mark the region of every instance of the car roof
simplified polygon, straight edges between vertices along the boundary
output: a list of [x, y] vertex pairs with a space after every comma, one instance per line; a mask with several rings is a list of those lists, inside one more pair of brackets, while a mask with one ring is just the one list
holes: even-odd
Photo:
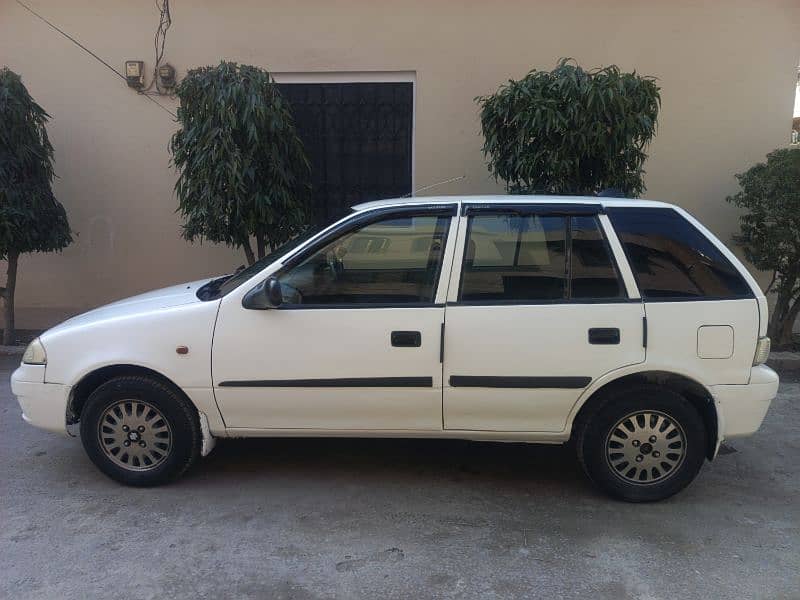
[[674, 207], [671, 204], [657, 201], [637, 199], [588, 196], [523, 195], [454, 195], [452, 196], [421, 196], [406, 198], [393, 198], [362, 203], [352, 206], [354, 211], [361, 211], [384, 207], [463, 203], [498, 204], [591, 204], [606, 207], [622, 206], [629, 207]]

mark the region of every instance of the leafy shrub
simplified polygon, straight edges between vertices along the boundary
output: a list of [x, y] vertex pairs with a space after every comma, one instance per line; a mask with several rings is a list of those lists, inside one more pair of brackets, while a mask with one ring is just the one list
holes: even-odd
[[800, 148], [790, 149], [777, 149], [767, 155], [767, 162], [757, 164], [745, 172], [736, 175], [741, 189], [737, 194], [728, 197], [727, 201], [747, 211], [740, 218], [741, 233], [735, 240], [742, 245], [746, 256], [757, 268], [772, 272], [772, 278], [766, 292], [774, 291], [776, 295], [774, 307], [770, 314], [769, 333], [775, 348], [786, 348], [792, 345], [792, 330], [800, 309]]
[[488, 160], [488, 168], [496, 180], [505, 180], [509, 192], [579, 195], [592, 195], [606, 188], [615, 188], [630, 196], [638, 196], [645, 188], [642, 178], [647, 146], [655, 134], [660, 101], [659, 88], [653, 78], [622, 72], [615, 65], [589, 72], [563, 58], [551, 72], [533, 70], [520, 81], [511, 80], [494, 94], [476, 98], [481, 109], [480, 116], [484, 142], [483, 151]]
[[5, 301], [3, 343], [9, 345], [15, 342], [14, 298], [16, 287], [19, 255], [26, 253], [60, 251], [73, 241], [65, 209], [54, 197], [51, 186], [54, 175], [53, 166], [53, 151], [45, 127], [50, 115], [31, 98], [19, 75], [4, 67], [0, 72], [0, 259], [7, 260], [7, 275], [5, 288], [0, 288], [0, 295]]
[[181, 127], [171, 140], [172, 161], [180, 174], [175, 188], [179, 201], [179, 210], [184, 218], [183, 237], [190, 241], [205, 239], [244, 249], [249, 265], [256, 261], [250, 240], [255, 237], [258, 258], [264, 257], [267, 248], [283, 244], [306, 224], [310, 188], [309, 165], [295, 127], [289, 105], [282, 97], [270, 74], [257, 67], [222, 61], [218, 66], [191, 69], [175, 90], [181, 102], [177, 115]]

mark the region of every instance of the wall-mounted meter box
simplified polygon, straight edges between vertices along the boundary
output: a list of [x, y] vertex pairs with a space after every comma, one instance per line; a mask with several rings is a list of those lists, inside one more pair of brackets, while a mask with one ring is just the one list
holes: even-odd
[[125, 75], [128, 86], [138, 89], [143, 87], [144, 83], [144, 65], [143, 61], [125, 61]]
[[175, 86], [176, 82], [176, 72], [174, 68], [170, 64], [166, 63], [158, 67], [158, 75], [160, 82], [161, 86], [167, 88], [171, 88]]

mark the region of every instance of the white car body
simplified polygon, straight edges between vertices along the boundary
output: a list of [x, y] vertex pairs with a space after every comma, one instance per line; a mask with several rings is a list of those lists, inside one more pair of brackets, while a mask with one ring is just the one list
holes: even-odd
[[[753, 366], [754, 351], [767, 326], [767, 301], [754, 279], [724, 244], [684, 211], [668, 204], [627, 199], [518, 196], [477, 196], [403, 199], [367, 203], [251, 277], [221, 299], [202, 301], [195, 294], [204, 281], [181, 285], [129, 298], [77, 316], [40, 335], [47, 357], [45, 365], [22, 364], [12, 375], [12, 386], [27, 422], [50, 431], [68, 432], [68, 422], [77, 421], [76, 394], [89, 383], [119, 372], [152, 373], [180, 388], [199, 411], [209, 449], [211, 437], [280, 436], [391, 436], [562, 443], [570, 438], [573, 422], [584, 404], [607, 384], [635, 374], [668, 374], [690, 381], [713, 399], [711, 458], [724, 438], [751, 434], [758, 429], [778, 388], [778, 376], [765, 365]], [[242, 303], [246, 294], [293, 257], [351, 219], [377, 211], [408, 206], [453, 208], [434, 303], [423, 307], [374, 307], [366, 305], [298, 310], [247, 310]], [[599, 205], [598, 217], [624, 283], [627, 300], [618, 302], [476, 305], [459, 302], [459, 286], [467, 232], [466, 206], [575, 206], [586, 204]], [[705, 235], [738, 271], [753, 293], [744, 299], [643, 302], [632, 270], [605, 210], [616, 207], [673, 208]], [[623, 333], [617, 345], [591, 345], [585, 340], [588, 328], [616, 328]], [[391, 331], [420, 331], [420, 347], [395, 347], [389, 344]], [[504, 376], [514, 381], [529, 377], [546, 385], [502, 386]], [[483, 386], [479, 380], [457, 383], [463, 377], [489, 377], [495, 385]]]

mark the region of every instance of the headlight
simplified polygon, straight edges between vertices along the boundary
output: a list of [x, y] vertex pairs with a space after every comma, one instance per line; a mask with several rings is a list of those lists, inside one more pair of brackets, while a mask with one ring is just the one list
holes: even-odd
[[45, 349], [38, 337], [27, 346], [27, 347], [23, 355], [22, 362], [26, 364], [41, 365], [46, 365], [47, 359]]
[[753, 362], [753, 366], [756, 366], [765, 363], [769, 357], [771, 346], [771, 341], [769, 337], [762, 337], [758, 339]]

